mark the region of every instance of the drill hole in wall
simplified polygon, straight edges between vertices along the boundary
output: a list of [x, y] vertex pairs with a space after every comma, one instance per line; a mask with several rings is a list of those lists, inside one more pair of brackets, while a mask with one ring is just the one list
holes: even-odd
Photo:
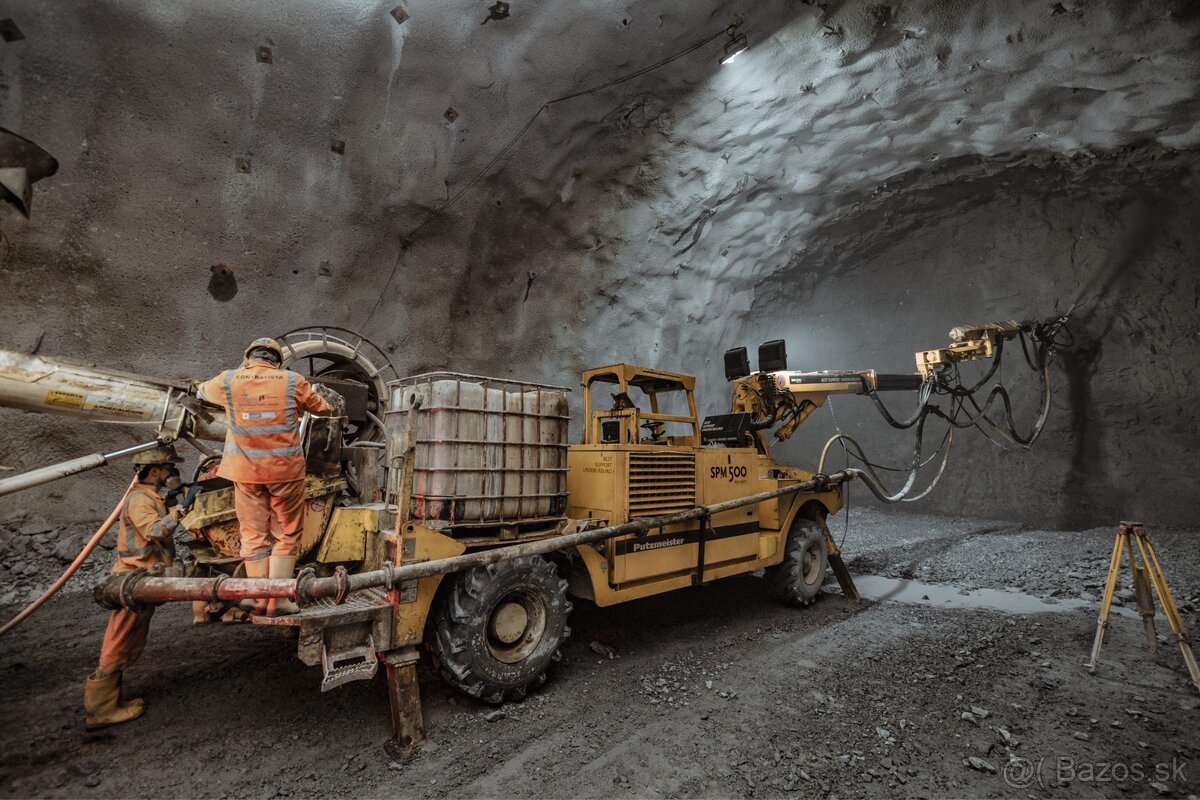
[[12, 42], [22, 40], [26, 37], [12, 18], [6, 18], [0, 21], [0, 37], [6, 42]]
[[219, 302], [226, 302], [234, 298], [238, 292], [238, 286], [234, 269], [228, 264], [221, 263], [210, 266], [211, 274], [207, 288], [210, 295]]

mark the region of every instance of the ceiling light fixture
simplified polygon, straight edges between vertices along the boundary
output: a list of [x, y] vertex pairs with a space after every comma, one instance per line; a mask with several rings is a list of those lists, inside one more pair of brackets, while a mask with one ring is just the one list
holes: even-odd
[[732, 63], [737, 56], [748, 48], [748, 41], [746, 35], [738, 31], [736, 26], [730, 26], [729, 31], [730, 40], [724, 44], [724, 54], [720, 62], [722, 65]]

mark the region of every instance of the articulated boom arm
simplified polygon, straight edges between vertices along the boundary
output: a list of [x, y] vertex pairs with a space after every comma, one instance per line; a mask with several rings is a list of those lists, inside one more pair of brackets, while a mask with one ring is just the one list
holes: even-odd
[[1034, 329], [1032, 324], [1010, 320], [999, 322], [954, 327], [949, 333], [952, 344], [945, 348], [924, 351], [916, 353], [916, 367], [922, 378], [927, 380], [941, 368], [956, 362], [993, 358], [999, 341], [1015, 338], [1024, 332], [1029, 332]]
[[779, 442], [788, 439], [802, 423], [833, 394], [865, 394], [869, 392], [918, 389], [923, 381], [918, 374], [880, 374], [873, 370], [855, 371], [792, 372], [784, 371], [756, 374], [740, 379], [735, 383], [732, 412], [751, 414], [756, 433], [769, 428], [782, 420], [783, 424], [776, 430], [774, 436]]
[[993, 358], [998, 351], [1000, 341], [1014, 338], [1035, 328], [1031, 323], [1003, 321], [956, 327], [949, 332], [951, 343], [948, 347], [915, 353], [917, 372], [905, 374], [882, 374], [872, 370], [801, 372], [783, 370], [753, 373], [734, 379], [732, 412], [750, 414], [753, 433], [762, 445], [762, 432], [782, 422], [773, 435], [779, 442], [788, 439], [803, 422], [833, 394], [874, 394], [878, 392], [919, 390], [927, 382], [936, 380], [940, 373], [956, 362]]

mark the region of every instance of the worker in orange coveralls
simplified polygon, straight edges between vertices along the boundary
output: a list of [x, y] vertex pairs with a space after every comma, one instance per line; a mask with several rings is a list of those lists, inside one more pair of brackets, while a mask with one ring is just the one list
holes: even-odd
[[[300, 413], [341, 413], [345, 401], [334, 391], [310, 384], [303, 376], [282, 368], [283, 352], [276, 340], [263, 338], [253, 341], [245, 350], [243, 367], [225, 371], [197, 387], [201, 400], [225, 407], [228, 421], [227, 435], [217, 475], [234, 483], [236, 512], [240, 529], [240, 551], [247, 577], [292, 578], [299, 554], [305, 503], [305, 459], [299, 434]], [[294, 602], [283, 598], [257, 603], [253, 612], [270, 616], [295, 613], [300, 610]]]
[[[174, 560], [175, 552], [174, 535], [182, 530], [175, 518], [171, 516], [158, 492], [173, 478], [180, 477], [176, 464], [182, 461], [172, 446], [162, 446], [135, 455], [132, 460], [137, 467], [136, 479], [123, 501], [119, 521], [118, 557], [111, 572], [115, 574], [158, 565], [171, 566]], [[85, 726], [89, 730], [127, 722], [140, 716], [144, 711], [144, 702], [141, 698], [123, 702], [121, 698], [122, 672], [138, 659], [144, 649], [154, 608], [150, 607], [140, 610], [122, 609], [111, 612], [104, 636], [97, 670], [87, 678], [85, 686]]]

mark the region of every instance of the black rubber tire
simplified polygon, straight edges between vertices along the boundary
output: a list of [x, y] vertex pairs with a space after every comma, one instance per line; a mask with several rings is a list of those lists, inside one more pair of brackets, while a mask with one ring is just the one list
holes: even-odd
[[[440, 675], [450, 686], [492, 705], [524, 699], [528, 691], [545, 683], [547, 671], [561, 659], [560, 645], [571, 634], [566, 622], [572, 607], [566, 596], [567, 582], [559, 577], [552, 563], [535, 555], [478, 567], [446, 578], [450, 583], [440, 595], [427, 636], [427, 646]], [[524, 627], [511, 644], [493, 635], [504, 608], [519, 606], [518, 616], [525, 613]]]
[[786, 541], [784, 557], [781, 563], [765, 570], [765, 577], [771, 597], [783, 603], [799, 607], [811, 605], [820, 594], [827, 567], [827, 545], [820, 524], [812, 520], [797, 516], [793, 522]]

